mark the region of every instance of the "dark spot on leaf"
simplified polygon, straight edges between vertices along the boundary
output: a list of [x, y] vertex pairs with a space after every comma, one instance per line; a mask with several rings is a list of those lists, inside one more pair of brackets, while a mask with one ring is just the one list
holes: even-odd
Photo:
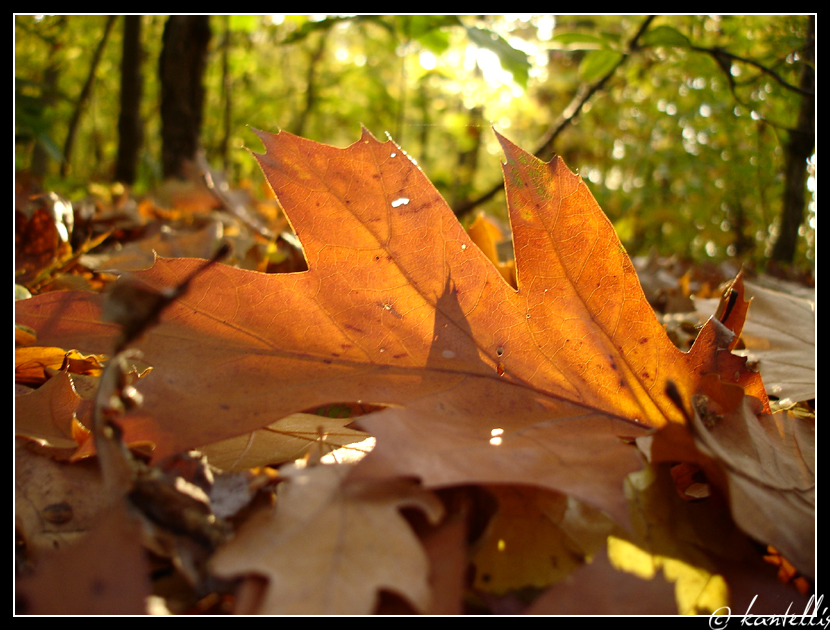
[[64, 502], [52, 504], [42, 510], [41, 514], [46, 521], [55, 524], [63, 524], [69, 522], [73, 517], [73, 509], [68, 503]]

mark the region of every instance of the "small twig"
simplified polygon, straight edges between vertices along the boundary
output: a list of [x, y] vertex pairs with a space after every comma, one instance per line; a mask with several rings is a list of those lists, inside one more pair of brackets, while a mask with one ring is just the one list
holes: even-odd
[[132, 488], [136, 474], [136, 465], [122, 439], [121, 429], [113, 420], [131, 408], [141, 404], [141, 396], [131, 384], [131, 360], [139, 356], [140, 352], [127, 348], [149, 328], [157, 323], [162, 311], [186, 292], [192, 280], [211, 265], [227, 256], [231, 247], [226, 243], [217, 252], [212, 259], [201, 265], [176, 287], [160, 292], [128, 282], [118, 283], [105, 304], [104, 319], [121, 325], [122, 333], [116, 344], [114, 355], [103, 370], [95, 397], [92, 432], [104, 483], [109, 497], [113, 499], [126, 494]]
[[226, 257], [230, 252], [230, 244], [224, 243], [213, 257], [195, 270], [177, 286], [161, 291], [157, 291], [134, 282], [118, 282], [105, 303], [104, 320], [119, 324], [122, 328], [122, 333], [116, 345], [115, 354], [119, 354], [125, 350], [127, 346], [142, 335], [150, 327], [156, 324], [163, 310], [187, 291], [192, 280], [210, 266]]
[[225, 210], [234, 215], [247, 226], [269, 240], [275, 238], [275, 234], [259, 220], [255, 217], [246, 205], [233, 198], [237, 195], [232, 194], [226, 180], [222, 174], [211, 169], [203, 153], [199, 152], [196, 156], [195, 161], [202, 175], [204, 183], [215, 199], [221, 203]]

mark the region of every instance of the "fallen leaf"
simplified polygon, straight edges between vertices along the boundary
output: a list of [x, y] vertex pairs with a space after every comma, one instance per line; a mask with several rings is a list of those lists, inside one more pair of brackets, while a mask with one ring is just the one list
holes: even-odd
[[779, 567], [777, 575], [779, 581], [784, 584], [791, 583], [797, 588], [802, 595], [809, 595], [811, 588], [810, 584], [804, 576], [799, 574], [795, 567], [772, 546], [767, 546], [767, 555], [764, 556], [764, 561], [775, 566]]
[[26, 284], [32, 281], [38, 273], [50, 265], [60, 254], [62, 243], [55, 219], [46, 208], [37, 208], [29, 219], [21, 212], [16, 212], [15, 255], [15, 272], [16, 282]]
[[57, 448], [74, 448], [78, 446], [73, 437], [73, 418], [81, 418], [91, 426], [92, 403], [78, 395], [67, 372], [59, 372], [39, 388], [28, 393], [15, 397], [15, 434], [38, 440]]
[[92, 529], [106, 506], [100, 491], [102, 487], [101, 478], [96, 464], [87, 462], [72, 464], [57, 461], [36, 453], [30, 444], [18, 437], [15, 444], [15, 526], [24, 543], [27, 556], [37, 557], [41, 551], [64, 548]]
[[476, 544], [477, 550], [473, 558], [476, 569], [474, 587], [479, 590], [502, 594], [528, 587], [541, 588], [560, 581], [579, 567], [599, 549], [603, 547], [608, 536], [614, 529], [614, 522], [599, 511], [590, 509], [567, 496], [525, 487], [495, 487], [487, 488], [495, 496], [499, 505], [484, 534]]
[[99, 376], [102, 370], [102, 363], [103, 357], [86, 356], [74, 350], [66, 351], [60, 348], [48, 348], [36, 346], [22, 347], [15, 350], [15, 382], [30, 385], [39, 385], [43, 383], [51, 376], [47, 370], [59, 370], [64, 368], [71, 373]]
[[[617, 532], [608, 539], [608, 557], [612, 565], [618, 570], [634, 574], [642, 579], [652, 580], [661, 569], [665, 579], [675, 585], [675, 598], [678, 614], [709, 614], [722, 606], [729, 605], [727, 583], [719, 573], [712, 549], [729, 557], [735, 563], [741, 562], [753, 550], [729, 522], [727, 513], [717, 502], [709, 501], [703, 504], [691, 504], [680, 499], [675, 493], [668, 471], [647, 465], [642, 471], [632, 474], [626, 481], [626, 493], [630, 500], [633, 526], [631, 532]], [[718, 538], [709, 540], [714, 534]]]
[[[631, 501], [632, 527], [628, 532], [619, 532], [609, 538], [608, 555], [611, 564], [618, 569], [647, 579], [662, 568], [664, 577], [675, 584], [676, 604], [680, 613], [710, 614], [722, 606], [729, 606], [733, 614], [741, 614], [751, 608], [754, 614], [791, 614], [804, 609], [808, 599], [791, 586], [783, 584], [777, 579], [775, 568], [764, 562], [755, 543], [736, 524], [725, 496], [717, 493], [702, 501], [689, 503], [677, 496], [667, 464], [648, 465], [627, 479], [626, 492]], [[664, 431], [683, 429], [683, 427], [669, 426]]]
[[425, 553], [411, 528], [399, 511], [402, 507], [414, 507], [425, 512], [433, 523], [439, 519], [443, 510], [437, 498], [411, 482], [397, 481], [343, 483], [347, 466], [320, 466], [302, 469], [287, 464], [280, 472], [289, 479], [280, 486], [275, 510], [254, 517], [242, 526], [235, 538], [213, 556], [213, 572], [226, 578], [253, 573], [266, 576], [269, 582], [259, 614], [370, 614], [376, 606], [379, 588], [391, 590], [404, 596], [422, 613], [430, 607], [429, 567]]
[[684, 427], [668, 427], [647, 439], [646, 451], [652, 462], [697, 461], [711, 482], [719, 485], [728, 498], [731, 512], [736, 524], [744, 531], [758, 541], [775, 547], [804, 574], [812, 579], [815, 575], [815, 422], [783, 411], [770, 415], [756, 415], [747, 399], [733, 412], [714, 417], [708, 422], [700, 415], [705, 409], [705, 400], [695, 405], [690, 431]]
[[[747, 294], [751, 299], [751, 304], [741, 336], [744, 348], [736, 352], [757, 362], [769, 394], [781, 399], [787, 399], [796, 402], [815, 399], [815, 299], [809, 300], [747, 282]], [[695, 300], [699, 312], [712, 307], [712, 300]]]
[[32, 575], [16, 580], [16, 613], [38, 615], [137, 615], [146, 613], [145, 599], [151, 594], [146, 556], [140, 542], [140, 526], [122, 505], [107, 512], [96, 527], [75, 544], [42, 556]]
[[157, 233], [121, 247], [117, 251], [86, 256], [84, 260], [87, 267], [99, 271], [133, 271], [152, 267], [156, 257], [198, 257], [209, 259], [220, 245], [223, 233], [223, 226], [217, 220], [196, 231], [180, 231], [160, 226]]
[[677, 607], [674, 600], [674, 587], [659, 574], [647, 579], [615, 569], [608, 559], [604, 548], [590, 563], [574, 572], [571, 578], [550, 588], [525, 612], [530, 615], [677, 615]]
[[305, 455], [322, 436], [324, 447], [329, 451], [366, 439], [366, 433], [344, 426], [352, 422], [352, 418], [332, 418], [309, 414], [293, 414], [252, 433], [204, 446], [198, 449], [207, 456], [212, 466], [228, 471], [240, 471], [262, 466], [280, 464], [298, 459]]
[[[447, 516], [437, 525], [419, 536], [429, 561], [429, 582], [431, 589], [431, 604], [427, 614], [436, 615], [454, 615], [463, 613], [463, 603], [468, 571], [467, 540], [469, 533], [468, 520], [470, 509], [469, 502], [465, 501], [457, 510], [448, 510]], [[466, 498], [462, 489], [459, 494]]]
[[487, 258], [491, 261], [508, 284], [516, 288], [515, 267], [514, 261], [501, 262], [497, 247], [498, 243], [504, 241], [504, 237], [499, 227], [490, 219], [483, 214], [479, 214], [467, 229], [469, 236]]
[[[648, 428], [684, 422], [682, 411], [665, 392], [671, 381], [684, 400], [701, 391], [706, 375], [714, 372], [765, 401], [761, 378], [727, 349], [734, 335], [717, 319], [706, 324], [689, 354], [674, 348], [641, 291], [636, 272], [613, 229], [580, 177], [570, 172], [559, 157], [545, 164], [499, 136], [507, 159], [504, 169], [516, 259], [518, 289], [511, 288], [471, 240], [421, 170], [392, 142], [379, 143], [365, 130], [360, 141], [342, 150], [288, 135], [259, 133], [268, 151], [257, 158], [303, 246], [309, 271], [270, 276], [214, 264], [194, 279], [187, 294], [172, 304], [140, 345], [154, 371], [140, 386], [146, 404], [125, 418], [125, 434], [138, 425], [142, 437], [155, 441], [154, 458], [252, 432], [294, 412], [333, 402], [362, 401], [389, 406], [385, 411], [362, 417], [359, 423], [378, 439], [378, 447], [357, 467], [359, 475], [415, 475], [431, 486], [471, 483], [510, 483], [534, 485], [568, 493], [625, 520], [622, 479], [642, 464], [634, 448], [622, 438], [641, 436]], [[17, 303], [17, 321], [37, 330], [39, 343], [109, 352], [117, 329], [98, 323], [100, 299], [87, 293], [47, 294]], [[201, 261], [159, 259], [152, 269], [134, 275], [146, 285], [160, 291], [177, 285], [200, 265]]]

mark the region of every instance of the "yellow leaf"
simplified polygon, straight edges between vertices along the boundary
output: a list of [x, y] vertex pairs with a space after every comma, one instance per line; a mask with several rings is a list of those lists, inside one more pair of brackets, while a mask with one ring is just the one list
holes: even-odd
[[473, 561], [476, 568], [475, 589], [501, 594], [526, 587], [544, 587], [559, 581], [583, 564], [586, 558], [599, 549], [614, 526], [611, 520], [599, 511], [587, 507], [564, 495], [526, 487], [493, 487], [488, 489], [498, 500], [499, 508], [479, 542]]
[[[613, 567], [645, 579], [654, 579], [658, 569], [662, 569], [665, 579], [675, 584], [675, 596], [679, 614], [707, 614], [729, 604], [729, 592], [725, 579], [717, 573], [716, 566], [703, 550], [713, 547], [713, 540], [703, 540], [696, 529], [693, 513], [688, 504], [676, 496], [668, 471], [648, 466], [641, 471], [628, 476], [625, 492], [629, 497], [635, 529], [629, 537], [621, 533], [608, 537], [608, 557]], [[727, 540], [734, 527], [730, 524], [724, 527], [722, 538]], [[709, 517], [718, 517], [709, 510]]]

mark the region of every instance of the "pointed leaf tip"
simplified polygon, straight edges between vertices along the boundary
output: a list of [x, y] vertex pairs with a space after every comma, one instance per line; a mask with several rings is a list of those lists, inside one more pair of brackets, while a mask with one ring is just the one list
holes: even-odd
[[552, 167], [558, 163], [557, 158], [559, 157], [557, 153], [553, 153], [550, 160], [547, 162], [535, 155], [523, 149], [508, 139], [493, 128], [493, 130], [498, 140], [501, 145], [506, 157], [512, 158], [516, 161], [525, 160], [521, 163], [525, 166], [532, 164], [534, 160], [540, 164], [548, 165]]
[[277, 129], [276, 133], [272, 132], [265, 131], [251, 127], [249, 128], [260, 140], [265, 148], [265, 153], [258, 153], [249, 149], [254, 156], [258, 158], [267, 154], [268, 152], [268, 138], [272, 138], [277, 136], [284, 132], [280, 128]]

